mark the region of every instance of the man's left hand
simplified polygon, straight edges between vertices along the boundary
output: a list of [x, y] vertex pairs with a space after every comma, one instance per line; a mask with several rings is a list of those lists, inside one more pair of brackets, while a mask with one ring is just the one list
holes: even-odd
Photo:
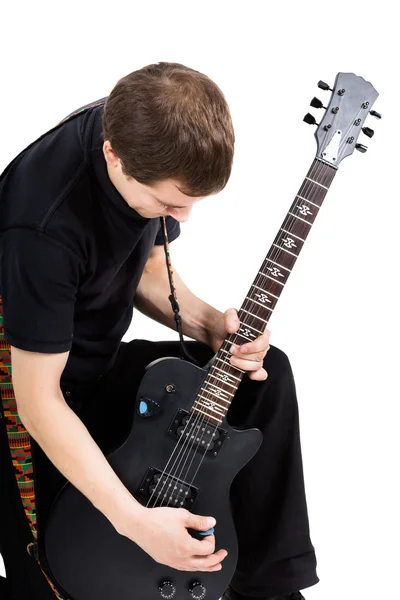
[[[263, 360], [267, 353], [270, 347], [269, 342], [270, 336], [270, 332], [267, 328], [263, 334], [254, 340], [240, 345], [235, 344], [230, 351], [233, 355], [230, 360], [231, 364], [247, 372], [250, 379], [257, 381], [265, 380], [269, 375], [263, 367]], [[240, 326], [240, 322], [236, 308], [230, 308], [225, 311], [213, 328], [211, 346], [215, 352], [218, 351], [226, 336], [226, 333], [236, 333]]]

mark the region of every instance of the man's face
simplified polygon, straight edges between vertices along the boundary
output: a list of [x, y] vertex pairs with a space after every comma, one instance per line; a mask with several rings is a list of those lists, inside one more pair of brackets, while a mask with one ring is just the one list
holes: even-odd
[[104, 141], [103, 151], [107, 164], [107, 170], [111, 181], [128, 205], [134, 209], [142, 216], [148, 218], [154, 218], [162, 216], [171, 216], [178, 221], [182, 223], [188, 220], [193, 206], [196, 202], [206, 197], [204, 196], [195, 198], [184, 195], [178, 188], [179, 182], [169, 179], [163, 181], [151, 186], [140, 183], [132, 177], [127, 178], [123, 173], [121, 167], [121, 161], [113, 151], [108, 141]]

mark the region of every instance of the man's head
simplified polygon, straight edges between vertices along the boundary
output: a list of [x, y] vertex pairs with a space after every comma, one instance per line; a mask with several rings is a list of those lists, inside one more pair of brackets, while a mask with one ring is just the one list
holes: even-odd
[[182, 222], [188, 219], [192, 206], [196, 201], [219, 192], [225, 187], [230, 177], [234, 151], [234, 133], [229, 109], [223, 94], [216, 84], [203, 74], [177, 63], [156, 63], [129, 74], [118, 82], [107, 99], [105, 106], [103, 124], [104, 154], [110, 179], [129, 205], [143, 216], [150, 218], [170, 215]]

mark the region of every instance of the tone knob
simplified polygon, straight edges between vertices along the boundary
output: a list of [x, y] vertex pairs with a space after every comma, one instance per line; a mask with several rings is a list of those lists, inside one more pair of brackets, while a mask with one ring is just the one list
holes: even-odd
[[201, 582], [197, 581], [190, 586], [189, 590], [190, 596], [196, 600], [203, 600], [206, 596], [206, 588]]
[[160, 584], [159, 589], [161, 597], [167, 600], [170, 600], [175, 597], [176, 593], [176, 589], [174, 585], [170, 580], [166, 580]]

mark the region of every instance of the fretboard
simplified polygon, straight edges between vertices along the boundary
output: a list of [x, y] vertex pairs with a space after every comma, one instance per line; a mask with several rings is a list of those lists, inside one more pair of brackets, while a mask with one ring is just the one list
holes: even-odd
[[306, 239], [317, 216], [337, 169], [319, 160], [315, 159], [279, 230], [277, 235], [250, 288], [238, 313], [241, 325], [236, 334], [228, 334], [216, 355], [212, 365], [191, 409], [193, 413], [206, 417], [210, 421], [219, 425], [227, 414], [229, 407], [245, 372], [230, 364], [230, 348], [232, 344], [240, 345], [255, 339], [264, 332]]

